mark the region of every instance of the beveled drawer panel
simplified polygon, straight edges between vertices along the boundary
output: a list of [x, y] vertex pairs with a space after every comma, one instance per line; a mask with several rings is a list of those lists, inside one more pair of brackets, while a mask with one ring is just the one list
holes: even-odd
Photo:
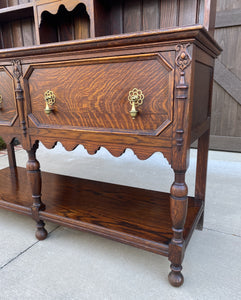
[[17, 113], [15, 97], [14, 88], [14, 83], [13, 79], [11, 75], [4, 67], [0, 67], [0, 125], [3, 125], [12, 126], [15, 121], [17, 117]]
[[[31, 104], [28, 109], [28, 114], [30, 121], [30, 127], [36, 126], [42, 128], [56, 128], [113, 132], [118, 132], [138, 134], [157, 135], [172, 122], [173, 100], [173, 92], [174, 72], [172, 67], [161, 55], [157, 54], [148, 54], [85, 60], [63, 62], [59, 63], [51, 63], [31, 65], [25, 75], [27, 87], [24, 88], [28, 90], [28, 100]], [[130, 115], [131, 106], [128, 100], [129, 91], [133, 90], [133, 88], [141, 89], [145, 97], [143, 104], [138, 108], [139, 112], [135, 120]], [[45, 104], [44, 95], [47, 90], [51, 90], [56, 97], [53, 111], [48, 116], [45, 112]]]

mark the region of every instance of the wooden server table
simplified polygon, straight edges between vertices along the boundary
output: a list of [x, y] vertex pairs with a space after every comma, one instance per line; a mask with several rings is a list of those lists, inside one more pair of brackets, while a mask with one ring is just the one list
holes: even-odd
[[[170, 283], [175, 286], [179, 286], [183, 283], [182, 262], [187, 245], [195, 228], [202, 228], [203, 220], [210, 121], [210, 113], [214, 60], [221, 50], [202, 24], [186, 27], [93, 38], [88, 40], [49, 44], [0, 51], [0, 134], [8, 145], [10, 167], [0, 171], [0, 207], [31, 216], [37, 223], [36, 237], [41, 241], [47, 237], [44, 221], [48, 220], [69, 227], [87, 231], [166, 256], [171, 262]], [[127, 148], [131, 148], [140, 159], [146, 159], [158, 151], [162, 152], [174, 171], [175, 178], [169, 194], [52, 174], [40, 172], [40, 165], [35, 156], [39, 141], [49, 148], [53, 148], [59, 140], [67, 150], [72, 150], [81, 143], [92, 155], [102, 146], [109, 150], [114, 156], [120, 156]], [[187, 197], [188, 189], [185, 180], [185, 174], [188, 167], [190, 146], [197, 138], [198, 144], [196, 187], [194, 197]], [[28, 154], [27, 170], [16, 167], [13, 145], [14, 137], [19, 140]]]

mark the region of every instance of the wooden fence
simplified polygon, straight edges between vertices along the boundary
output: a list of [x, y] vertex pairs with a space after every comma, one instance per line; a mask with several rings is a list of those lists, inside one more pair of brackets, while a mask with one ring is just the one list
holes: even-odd
[[217, 0], [217, 14], [216, 21], [215, 38], [224, 50], [216, 62], [214, 78], [213, 104], [212, 109], [211, 137], [210, 140], [210, 149], [233, 151], [241, 152], [241, 0]]

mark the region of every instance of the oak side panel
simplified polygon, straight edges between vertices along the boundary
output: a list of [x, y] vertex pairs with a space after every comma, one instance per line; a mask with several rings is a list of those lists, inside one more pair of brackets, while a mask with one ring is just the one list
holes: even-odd
[[3, 23], [2, 26], [2, 36], [3, 44], [3, 48], [12, 48], [13, 46], [12, 37], [12, 33], [11, 24], [9, 23]]
[[160, 4], [160, 28], [164, 28], [173, 27], [177, 26], [179, 21], [179, 0], [175, 0], [171, 1], [167, 0], [162, 0]]
[[131, 1], [125, 1], [124, 6], [124, 33], [132, 32], [141, 31], [143, 27], [142, 10], [142, 4], [141, 0], [135, 0]]
[[123, 1], [121, 0], [118, 1], [113, 1], [115, 2], [111, 5], [110, 14], [111, 32], [111, 34], [119, 34], [123, 33]]
[[151, 30], [158, 29], [160, 26], [160, 5], [159, 1], [153, 0], [143, 0], [143, 30]]
[[90, 37], [90, 20], [88, 15], [84, 12], [80, 13], [82, 14], [75, 14], [73, 18], [74, 34], [74, 39], [86, 39]]
[[1, 43], [2, 48], [10, 48], [26, 46], [31, 46], [36, 44], [36, 37], [33, 17], [29, 18], [25, 18], [21, 20], [11, 21], [4, 23], [2, 23], [1, 28]]
[[12, 22], [12, 30], [13, 42], [13, 46], [16, 47], [20, 47], [24, 45], [23, 42], [23, 37], [22, 32], [21, 21], [19, 20]]
[[74, 38], [74, 31], [73, 22], [71, 16], [66, 9], [61, 6], [60, 10], [58, 12], [57, 19], [56, 17], [58, 24], [58, 38], [60, 42], [62, 41], [73, 40]]
[[35, 31], [34, 19], [32, 18], [28, 18], [21, 20], [22, 29], [22, 33], [23, 41], [24, 46], [28, 46], [35, 45], [36, 43], [35, 37], [33, 32]]
[[195, 128], [203, 123], [208, 118], [210, 113], [211, 93], [213, 71], [212, 67], [203, 64], [199, 62], [195, 62], [195, 66], [194, 87], [193, 112], [192, 117], [192, 128]]
[[101, 36], [109, 35], [111, 34], [110, 17], [110, 12], [109, 8], [105, 4], [106, 1], [94, 0], [94, 19], [95, 35], [96, 37]]
[[197, 9], [197, 0], [180, 0], [180, 4], [179, 21], [179, 26], [181, 26], [192, 25], [196, 23]]

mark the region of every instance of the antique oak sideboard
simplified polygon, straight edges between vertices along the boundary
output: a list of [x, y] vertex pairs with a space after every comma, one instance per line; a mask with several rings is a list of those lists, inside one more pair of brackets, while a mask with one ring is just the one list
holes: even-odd
[[[202, 229], [204, 208], [214, 60], [222, 51], [212, 37], [215, 18], [215, 1], [208, 0], [150, 1], [106, 1], [102, 0], [62, 1], [34, 0], [24, 4], [11, 6], [0, 4], [0, 32], [0, 135], [8, 145], [9, 167], [0, 171], [0, 207], [31, 216], [37, 223], [36, 237], [41, 241], [47, 237], [44, 220], [48, 220], [63, 225], [91, 232], [168, 257], [171, 263], [170, 282], [175, 287], [183, 284], [182, 263], [187, 245], [195, 228]], [[119, 156], [130, 147], [140, 159], [146, 159], [158, 151], [162, 152], [174, 171], [174, 182], [171, 187], [170, 194], [104, 183], [41, 172], [36, 156], [39, 140], [48, 148], [53, 148], [58, 141], [69, 151], [81, 144], [93, 155], [102, 145], [115, 156]], [[188, 167], [190, 145], [198, 138], [198, 147], [195, 196], [188, 197], [188, 189], [184, 179]], [[15, 137], [19, 140], [28, 154], [27, 170], [16, 166], [13, 144]]]

